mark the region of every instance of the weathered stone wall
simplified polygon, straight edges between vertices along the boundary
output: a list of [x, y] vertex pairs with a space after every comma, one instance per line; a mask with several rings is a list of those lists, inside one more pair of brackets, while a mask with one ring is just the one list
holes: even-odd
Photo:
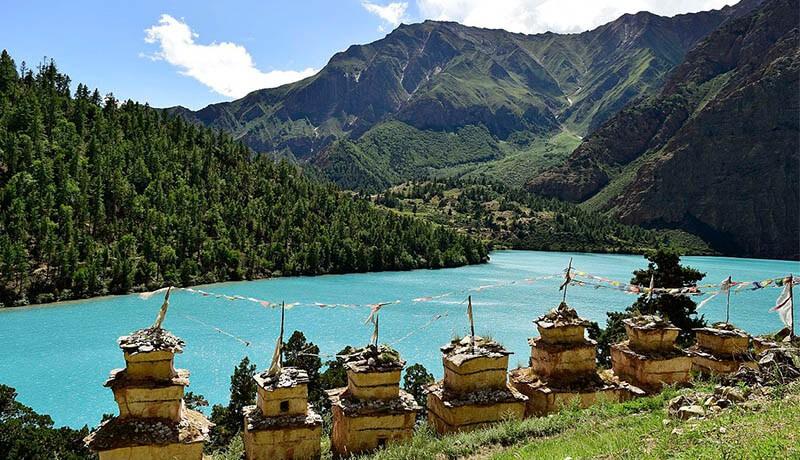
[[508, 354], [499, 357], [481, 356], [469, 359], [460, 364], [454, 362], [446, 356], [443, 357], [444, 375], [444, 385], [449, 390], [458, 393], [464, 393], [487, 388], [505, 388], [507, 380]]
[[585, 330], [585, 326], [581, 324], [568, 324], [556, 326], [545, 327], [537, 323], [537, 327], [542, 341], [549, 344], [579, 344], [584, 342]]
[[588, 374], [594, 373], [596, 368], [596, 342], [590, 340], [582, 339], [580, 343], [554, 344], [546, 342], [540, 338], [529, 340], [531, 347], [531, 366], [534, 372], [545, 380], [576, 380]]
[[675, 348], [668, 354], [655, 355], [649, 356], [638, 353], [629, 347], [629, 341], [611, 346], [612, 365], [614, 373], [621, 378], [641, 388], [651, 391], [660, 389], [663, 385], [688, 382], [691, 378], [692, 358], [680, 349]]
[[673, 327], [641, 328], [632, 326], [626, 323], [625, 326], [626, 332], [629, 339], [629, 348], [641, 353], [652, 353], [664, 351], [672, 351], [676, 340], [680, 332], [680, 329]]
[[173, 364], [174, 353], [167, 351], [151, 351], [153, 352], [135, 353], [124, 352], [124, 356], [126, 363], [126, 368], [128, 376], [133, 379], [169, 380], [177, 374]]
[[[295, 415], [305, 414], [308, 406], [308, 392], [306, 383], [287, 388], [277, 388], [269, 390], [257, 385], [257, 406], [265, 416], [272, 416]], [[286, 403], [288, 406], [286, 410], [281, 410], [282, 403]]]
[[600, 402], [618, 402], [631, 398], [630, 393], [617, 388], [609, 388], [593, 390], [589, 389], [572, 391], [566, 390], [556, 390], [546, 387], [538, 388], [524, 385], [517, 388], [529, 398], [526, 407], [525, 417], [539, 417], [560, 411], [564, 408], [575, 405], [580, 408], [587, 408]]
[[121, 417], [150, 418], [163, 418], [179, 422], [182, 414], [184, 389], [184, 385], [167, 385], [154, 388], [142, 387], [122, 387], [113, 389], [114, 397], [119, 407]]
[[275, 429], [261, 430], [249, 430], [246, 423], [243, 435], [247, 460], [311, 460], [320, 458], [321, 448], [320, 444], [321, 436], [321, 426], [309, 427], [279, 427]]
[[460, 405], [448, 404], [448, 401], [443, 400], [441, 395], [431, 392], [427, 396], [428, 421], [438, 434], [472, 430], [508, 419], [521, 420], [525, 413], [525, 399], [521, 398], [510, 401], [490, 401], [483, 403], [476, 403]]
[[357, 372], [347, 369], [348, 389], [351, 397], [358, 399], [371, 400], [375, 399], [380, 400], [396, 399], [399, 395], [399, 385], [401, 369], [379, 372], [375, 371], [369, 372]]
[[412, 437], [417, 412], [395, 413], [388, 413], [377, 411], [372, 413], [346, 414], [341, 407], [334, 405], [332, 409], [333, 415], [333, 429], [331, 437], [332, 449], [337, 455], [345, 455], [372, 450], [381, 446], [409, 439]]
[[697, 341], [697, 345], [701, 348], [706, 350], [716, 356], [734, 356], [741, 355], [747, 352], [749, 347], [750, 339], [747, 335], [707, 328], [699, 328], [694, 330]]
[[163, 445], [150, 445], [118, 448], [99, 452], [99, 460], [201, 460], [203, 456], [203, 443], [190, 444], [174, 443]]

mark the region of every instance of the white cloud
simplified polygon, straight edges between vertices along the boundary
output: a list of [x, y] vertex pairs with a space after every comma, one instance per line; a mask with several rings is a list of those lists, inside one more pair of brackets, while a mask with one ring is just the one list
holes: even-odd
[[[384, 6], [372, 3], [368, 1], [363, 1], [362, 6], [369, 12], [376, 15], [384, 21], [395, 27], [399, 25], [403, 20], [408, 6], [408, 2], [396, 2], [390, 3]], [[383, 27], [381, 26], [379, 30]]]
[[676, 14], [714, 9], [735, 3], [739, 0], [544, 0], [416, 0], [421, 14], [425, 19], [452, 20], [471, 26], [506, 29], [513, 32], [534, 33], [549, 31], [563, 33], [579, 32], [591, 29], [613, 20], [626, 13], [635, 13], [641, 11], [648, 11], [660, 15], [671, 16]]
[[148, 57], [152, 59], [163, 60], [181, 69], [180, 73], [194, 78], [218, 93], [233, 98], [239, 98], [256, 89], [271, 88], [296, 81], [314, 74], [317, 70], [310, 68], [298, 71], [292, 70], [276, 70], [265, 72], [258, 69], [246, 48], [235, 43], [227, 42], [204, 44], [194, 43], [199, 36], [187, 24], [164, 13], [157, 24], [145, 30], [145, 42], [158, 45], [160, 49]]

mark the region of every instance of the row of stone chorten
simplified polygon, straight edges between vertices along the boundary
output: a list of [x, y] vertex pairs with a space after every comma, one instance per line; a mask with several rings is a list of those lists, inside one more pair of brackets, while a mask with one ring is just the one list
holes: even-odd
[[[663, 385], [689, 381], [692, 370], [720, 373], [732, 372], [747, 361], [748, 335], [729, 326], [697, 329], [697, 345], [685, 351], [675, 346], [679, 330], [657, 316], [643, 316], [624, 320], [629, 339], [612, 347], [612, 370], [599, 373], [596, 367], [596, 342], [586, 338], [587, 322], [564, 302], [535, 321], [540, 336], [529, 340], [531, 348], [530, 367], [507, 371], [510, 352], [497, 342], [472, 335], [441, 347], [445, 378], [427, 388], [428, 423], [440, 434], [474, 429], [506, 419], [547, 415], [567, 405], [589, 406], [599, 401], [624, 401], [658, 389]], [[112, 388], [120, 414], [104, 422], [86, 438], [87, 445], [103, 460], [140, 459], [147, 460], [200, 460], [212, 424], [200, 413], [184, 407], [183, 398], [189, 371], [174, 368], [174, 355], [183, 351], [184, 342], [160, 327], [169, 301], [167, 297], [155, 325], [119, 339], [127, 368], [113, 370], [105, 386]], [[336, 456], [347, 456], [411, 438], [419, 406], [412, 396], [398, 387], [404, 363], [397, 352], [376, 342], [345, 357], [348, 386], [328, 391], [333, 417], [331, 448]], [[303, 369], [275, 366], [271, 368], [254, 376], [257, 387], [257, 405], [245, 408], [242, 433], [247, 460], [319, 459], [322, 421], [308, 402], [308, 375]], [[280, 356], [283, 326], [275, 353]]]

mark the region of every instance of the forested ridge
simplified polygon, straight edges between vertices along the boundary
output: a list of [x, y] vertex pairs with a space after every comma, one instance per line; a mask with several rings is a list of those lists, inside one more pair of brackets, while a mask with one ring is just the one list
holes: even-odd
[[394, 210], [402, 215], [415, 215], [452, 228], [458, 228], [497, 247], [530, 250], [568, 251], [621, 253], [642, 253], [662, 247], [669, 247], [681, 253], [696, 254], [712, 253], [711, 249], [700, 239], [684, 232], [667, 230], [655, 230], [619, 223], [616, 219], [601, 213], [583, 210], [575, 204], [535, 195], [521, 189], [510, 187], [485, 177], [473, 180], [453, 179], [433, 179], [402, 183], [372, 197], [374, 203]]
[[17, 65], [4, 50], [0, 59], [0, 304], [13, 305], [128, 291], [171, 284], [182, 285], [273, 276], [453, 266], [484, 261], [488, 252], [481, 242], [435, 225], [375, 208], [368, 201], [305, 177], [295, 166], [263, 156], [253, 156], [249, 149], [225, 134], [201, 127], [132, 101], [122, 102], [79, 84], [71, 95], [69, 77], [59, 72], [53, 62], [44, 63], [35, 71]]

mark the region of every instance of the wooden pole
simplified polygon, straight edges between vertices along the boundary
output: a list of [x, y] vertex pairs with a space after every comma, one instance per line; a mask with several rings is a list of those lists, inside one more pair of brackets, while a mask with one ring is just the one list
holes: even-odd
[[164, 320], [169, 306], [169, 300], [172, 286], [168, 286], [165, 296], [164, 301], [160, 309], [155, 322], [153, 326], [154, 329], [161, 329]]
[[281, 317], [279, 335], [276, 342], [272, 357], [270, 366], [267, 371], [267, 375], [273, 377], [277, 376], [281, 373], [282, 365], [282, 354], [284, 330], [285, 306], [285, 302], [282, 302], [281, 307]]
[[475, 347], [475, 334], [473, 314], [472, 304], [471, 299], [471, 294], [468, 298], [468, 317], [470, 324], [471, 337], [470, 341], [473, 352]]
[[793, 290], [793, 274], [790, 273], [788, 280], [789, 284], [789, 291], [790, 313], [790, 322], [791, 326], [790, 335], [790, 340], [793, 340], [795, 336], [795, 328], [794, 319], [795, 317], [794, 313]]
[[566, 298], [568, 285], [571, 280], [571, 269], [573, 257], [570, 257], [567, 270], [565, 276], [565, 282], [563, 286], [564, 287], [563, 291], [562, 303], [566, 303]]
[[279, 336], [280, 343], [280, 347], [278, 359], [282, 362], [282, 352], [284, 332], [285, 309], [285, 301], [282, 301], [281, 310], [281, 318]]
[[726, 291], [727, 295], [726, 312], [726, 324], [731, 324], [729, 323], [730, 311], [730, 298], [731, 284], [732, 280], [730, 274], [727, 280], [727, 287]]
[[376, 312], [374, 320], [375, 325], [374, 330], [373, 337], [374, 339], [373, 344], [377, 350], [378, 345], [379, 331], [379, 313]]

